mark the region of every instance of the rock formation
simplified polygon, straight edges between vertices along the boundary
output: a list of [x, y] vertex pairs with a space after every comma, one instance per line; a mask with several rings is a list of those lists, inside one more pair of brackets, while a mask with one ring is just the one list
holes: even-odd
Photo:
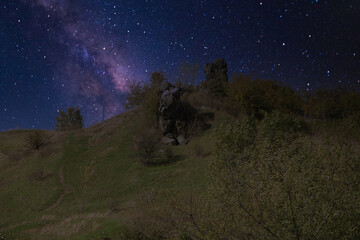
[[181, 100], [181, 89], [173, 86], [167, 82], [165, 80], [160, 88], [161, 92], [159, 103], [158, 115], [159, 125], [163, 135], [163, 143], [171, 145], [186, 144], [187, 140], [185, 139], [184, 134], [186, 123], [181, 118], [183, 110]]

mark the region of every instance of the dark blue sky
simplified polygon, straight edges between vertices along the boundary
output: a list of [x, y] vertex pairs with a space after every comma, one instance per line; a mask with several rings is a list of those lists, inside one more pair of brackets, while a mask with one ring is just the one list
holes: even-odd
[[127, 81], [146, 81], [154, 70], [164, 71], [169, 79], [174, 79], [179, 66], [185, 62], [198, 62], [201, 67], [198, 79], [203, 79], [202, 66], [218, 58], [225, 58], [228, 63], [230, 76], [237, 72], [250, 73], [254, 76], [281, 81], [295, 89], [315, 89], [319, 87], [342, 87], [360, 89], [360, 0], [296, 0], [292, 1], [276, 0], [217, 0], [200, 1], [180, 0], [138, 0], [109, 1], [99, 0], [2, 0], [0, 4], [0, 130], [19, 128], [53, 128], [58, 110], [74, 105], [80, 106], [87, 125], [97, 122], [121, 112]]

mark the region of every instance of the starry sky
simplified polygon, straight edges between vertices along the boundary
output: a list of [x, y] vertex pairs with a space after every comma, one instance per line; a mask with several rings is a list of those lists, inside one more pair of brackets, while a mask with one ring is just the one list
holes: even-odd
[[186, 62], [192, 63], [197, 62], [200, 66], [198, 80], [204, 79], [203, 65], [218, 58], [225, 58], [229, 67], [229, 75], [240, 72], [267, 79], [277, 80], [295, 89], [312, 91], [320, 87], [342, 87], [360, 90], [360, 0], [184, 0], [0, 0], [0, 130], [37, 128], [53, 130], [58, 110], [78, 105], [83, 113], [86, 127], [122, 112], [128, 82], [149, 80], [152, 71], [163, 71], [169, 80], [175, 79], [180, 65]]

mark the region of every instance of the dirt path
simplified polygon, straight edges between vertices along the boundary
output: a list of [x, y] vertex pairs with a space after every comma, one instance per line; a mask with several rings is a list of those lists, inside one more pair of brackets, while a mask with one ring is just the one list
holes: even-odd
[[60, 181], [60, 182], [63, 187], [62, 193], [56, 201], [56, 202], [51, 205], [44, 210], [42, 211], [45, 212], [46, 212], [54, 208], [59, 204], [60, 204], [62, 200], [67, 192], [67, 187], [64, 180], [63, 167], [62, 165], [59, 169], [58, 174]]

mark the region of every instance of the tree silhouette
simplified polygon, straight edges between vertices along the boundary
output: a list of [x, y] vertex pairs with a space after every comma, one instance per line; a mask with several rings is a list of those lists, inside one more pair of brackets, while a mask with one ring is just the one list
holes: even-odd
[[79, 129], [83, 128], [83, 116], [82, 116], [79, 108], [70, 107], [67, 109], [67, 113], [62, 110], [60, 110], [59, 115], [56, 119], [56, 123], [55, 130], [60, 131], [72, 130]]

